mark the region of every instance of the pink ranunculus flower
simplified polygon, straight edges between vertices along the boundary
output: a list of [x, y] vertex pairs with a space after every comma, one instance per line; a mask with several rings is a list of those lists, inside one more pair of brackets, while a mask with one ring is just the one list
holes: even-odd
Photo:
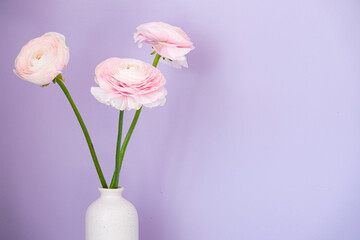
[[185, 55], [195, 48], [190, 39], [184, 31], [178, 27], [173, 26], [166, 23], [160, 22], [149, 22], [141, 25], [137, 27], [137, 31], [134, 35], [135, 42], [138, 42], [138, 46], [141, 47], [143, 42], [151, 45], [158, 54], [167, 59], [167, 63], [177, 68], [181, 68], [181, 66], [188, 67]]
[[98, 83], [99, 87], [92, 87], [91, 90], [92, 95], [100, 102], [114, 107], [120, 110], [129, 109], [127, 110], [138, 109], [142, 106], [150, 107], [161, 106], [165, 104], [167, 91], [164, 87], [166, 81], [164, 77], [158, 69], [149, 64], [139, 60], [133, 59], [109, 58], [98, 65], [95, 70], [95, 82]]
[[41, 85], [49, 84], [66, 66], [69, 60], [69, 49], [66, 45], [64, 36], [55, 32], [49, 32], [28, 42], [21, 50], [15, 61], [15, 66], [14, 73], [21, 78], [30, 82]]

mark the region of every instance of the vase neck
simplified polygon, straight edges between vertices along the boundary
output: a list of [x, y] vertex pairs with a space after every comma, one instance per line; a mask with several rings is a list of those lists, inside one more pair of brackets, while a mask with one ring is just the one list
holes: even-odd
[[99, 188], [99, 190], [101, 197], [122, 197], [122, 193], [124, 189], [123, 187], [119, 187], [121, 188], [111, 189]]

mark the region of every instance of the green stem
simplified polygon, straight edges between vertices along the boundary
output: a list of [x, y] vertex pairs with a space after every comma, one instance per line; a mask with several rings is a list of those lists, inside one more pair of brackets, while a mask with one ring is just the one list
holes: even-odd
[[161, 55], [158, 54], [157, 53], [153, 62], [153, 66], [156, 68], [160, 58], [161, 58]]
[[121, 110], [119, 116], [118, 135], [117, 139], [116, 154], [116, 160], [115, 169], [112, 180], [110, 185], [110, 189], [113, 185], [117, 186], [119, 179], [119, 174], [116, 173], [120, 172], [121, 166], [120, 152], [121, 146], [122, 129], [123, 121], [123, 116], [124, 112], [125, 111]]
[[[133, 132], [137, 122], [142, 109], [142, 107], [138, 110], [137, 110], [134, 117], [130, 127], [124, 140], [123, 144], [121, 148], [120, 153], [118, 153], [119, 145], [119, 135], [121, 135], [121, 134], [120, 127], [120, 120], [122, 126], [122, 120], [123, 116], [121, 112], [124, 112], [122, 111], [120, 112], [119, 121], [118, 143], [117, 147], [116, 160], [116, 166], [110, 186], [110, 188], [118, 188], [119, 176], [124, 156], [128, 143]], [[153, 62], [153, 66], [156, 67], [161, 57], [159, 54], [156, 54], [155, 58]], [[121, 136], [120, 136], [120, 140], [121, 138]]]
[[106, 181], [104, 177], [99, 163], [96, 154], [89, 134], [82, 118], [79, 112], [66, 87], [62, 81], [63, 81], [62, 75], [60, 73], [54, 80], [58, 83], [68, 100], [77, 118], [85, 136], [91, 155], [98, 175], [103, 188], [108, 188]]
[[123, 160], [126, 149], [131, 136], [138, 120], [142, 107], [138, 110], [137, 110], [134, 117], [130, 127], [125, 138], [122, 146], [120, 152], [119, 159], [119, 163], [118, 168], [116, 168], [114, 173], [113, 180], [111, 183], [110, 188], [118, 188], [118, 186], [119, 176]]

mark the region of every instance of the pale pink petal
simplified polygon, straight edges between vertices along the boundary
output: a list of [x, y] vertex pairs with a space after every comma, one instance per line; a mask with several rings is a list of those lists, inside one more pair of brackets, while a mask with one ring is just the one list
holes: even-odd
[[96, 99], [100, 102], [114, 107], [120, 110], [125, 110], [138, 109], [142, 106], [146, 106], [153, 107], [162, 105], [165, 103], [166, 89], [163, 87], [166, 81], [160, 71], [147, 63], [134, 59], [109, 58], [99, 64], [98, 65], [95, 70], [95, 82], [99, 84], [99, 87], [92, 87], [91, 92]]
[[138, 47], [141, 47], [143, 43], [146, 43], [153, 47], [158, 54], [166, 58], [175, 61], [170, 65], [177, 68], [181, 68], [181, 66], [187, 67], [187, 64], [185, 56], [192, 50], [195, 48], [193, 44], [190, 39], [184, 31], [178, 27], [173, 26], [166, 23], [160, 22], [150, 22], [141, 25], [137, 27], [137, 31], [134, 35], [135, 42], [138, 42]]
[[161, 61], [175, 68], [180, 69], [181, 69], [181, 67], [189, 68], [188, 67], [188, 66], [187, 62], [186, 57], [181, 58], [183, 59], [176, 60], [172, 60], [165, 58], [166, 59], [161, 58]]
[[14, 73], [21, 78], [30, 82], [41, 85], [50, 83], [66, 66], [69, 60], [69, 49], [66, 45], [64, 36], [55, 32], [49, 32], [40, 37], [33, 39], [26, 44], [21, 50], [15, 61], [15, 66]]

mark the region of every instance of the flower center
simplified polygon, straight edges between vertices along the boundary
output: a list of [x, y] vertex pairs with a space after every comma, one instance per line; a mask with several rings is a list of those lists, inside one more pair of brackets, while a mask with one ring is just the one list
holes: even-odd
[[40, 60], [43, 55], [43, 54], [44, 53], [41, 52], [37, 53], [38, 54], [34, 57], [38, 60]]
[[130, 64], [126, 66], [126, 70], [133, 71], [134, 71], [138, 68], [137, 67], [136, 65], [132, 65]]

